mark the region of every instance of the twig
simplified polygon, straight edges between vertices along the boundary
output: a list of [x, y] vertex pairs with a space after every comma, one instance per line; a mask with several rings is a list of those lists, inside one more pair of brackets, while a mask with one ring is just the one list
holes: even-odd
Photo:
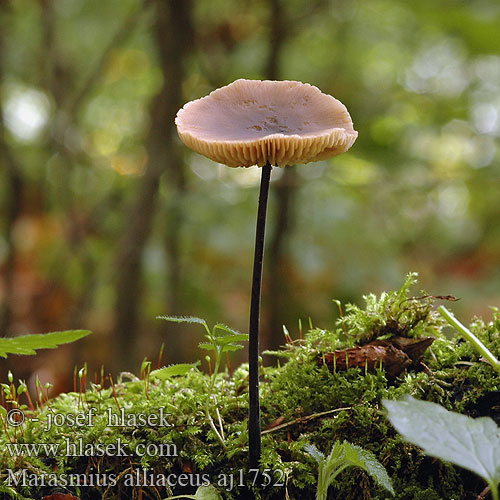
[[340, 412], [346, 410], [350, 410], [355, 407], [346, 407], [338, 408], [330, 410], [309, 415], [304, 417], [300, 417], [288, 422], [279, 425], [270, 429], [267, 429], [261, 432], [262, 435], [271, 433], [291, 426], [300, 423], [307, 422], [314, 419], [331, 414]]

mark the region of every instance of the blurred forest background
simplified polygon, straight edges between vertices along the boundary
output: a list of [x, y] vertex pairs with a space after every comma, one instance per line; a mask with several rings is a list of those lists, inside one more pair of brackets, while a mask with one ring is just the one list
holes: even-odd
[[34, 371], [60, 389], [71, 388], [73, 367], [88, 361], [90, 371], [125, 369], [137, 373], [143, 357], [155, 360], [164, 341], [166, 363], [200, 360], [201, 328], [174, 325], [156, 320], [157, 314], [194, 315], [247, 331], [259, 169], [230, 169], [191, 152], [177, 138], [173, 116], [182, 105], [238, 78], [298, 80], [311, 83], [344, 102], [360, 135], [349, 153], [327, 161], [274, 170], [271, 190], [263, 296], [262, 348], [281, 345], [283, 323], [295, 338], [299, 321], [332, 328], [339, 312], [332, 300], [361, 301], [363, 294], [399, 287], [408, 271], [420, 273], [419, 287], [432, 294], [453, 294], [463, 299], [452, 306], [466, 323], [475, 314], [491, 319], [490, 306], [500, 306], [500, 177], [498, 139], [500, 132], [500, 2], [493, 0], [176, 0], [0, 0], [0, 334], [9, 336], [84, 327], [95, 333], [82, 342], [33, 357], [14, 357], [2, 362], [2, 380], [8, 368], [24, 379]]

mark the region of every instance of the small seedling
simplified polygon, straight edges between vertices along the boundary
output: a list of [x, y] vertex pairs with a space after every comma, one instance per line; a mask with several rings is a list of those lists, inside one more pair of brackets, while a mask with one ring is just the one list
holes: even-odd
[[437, 404], [425, 401], [417, 400], [407, 395], [405, 399], [397, 401], [383, 400], [383, 404], [388, 412], [388, 417], [392, 424], [405, 440], [423, 449], [425, 454], [447, 461], [473, 472], [482, 477], [489, 484], [493, 500], [500, 500], [498, 488], [500, 483], [500, 429], [490, 417], [483, 417], [475, 419], [464, 415], [449, 411]]
[[314, 445], [306, 444], [304, 449], [318, 462], [318, 483], [317, 487], [316, 500], [326, 500], [329, 486], [333, 484], [337, 476], [345, 469], [352, 466], [360, 467], [366, 471], [377, 483], [394, 495], [394, 492], [391, 481], [384, 467], [376, 458], [374, 454], [346, 441], [342, 442], [336, 441], [329, 455], [326, 458]]
[[[206, 404], [206, 415], [210, 425], [221, 445], [225, 448], [224, 434], [214, 394], [214, 387], [224, 353], [242, 349], [244, 347], [237, 342], [248, 341], [248, 334], [243, 334], [220, 323], [215, 324], [211, 331], [205, 320], [195, 317], [159, 316], [158, 319], [179, 323], [194, 323], [202, 325], [206, 331], [205, 338], [208, 340], [199, 344], [200, 348], [205, 350], [214, 352], [214, 368], [210, 376], [210, 383], [208, 389], [208, 396]], [[156, 376], [160, 378], [174, 374], [184, 374], [191, 369], [194, 365], [173, 365], [173, 366], [151, 372], [151, 376]], [[218, 416], [220, 430], [217, 429], [210, 413], [210, 401], [214, 400], [215, 406], [215, 410]], [[170, 370], [169, 374], [164, 370]]]

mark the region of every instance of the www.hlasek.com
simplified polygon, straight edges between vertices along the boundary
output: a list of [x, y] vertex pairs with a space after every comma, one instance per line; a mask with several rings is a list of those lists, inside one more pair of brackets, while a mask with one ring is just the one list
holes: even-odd
[[[90, 456], [98, 457], [103, 456], [128, 456], [133, 455], [127, 449], [120, 438], [115, 442], [105, 444], [101, 443], [84, 443], [83, 438], [80, 438], [74, 443], [67, 437], [63, 439], [63, 443], [7, 443], [6, 447], [10, 456], [44, 456], [48, 457], [67, 456], [67, 457]], [[134, 455], [139, 457], [148, 456], [177, 457], [178, 454], [176, 445], [172, 443], [138, 443], [134, 448]]]

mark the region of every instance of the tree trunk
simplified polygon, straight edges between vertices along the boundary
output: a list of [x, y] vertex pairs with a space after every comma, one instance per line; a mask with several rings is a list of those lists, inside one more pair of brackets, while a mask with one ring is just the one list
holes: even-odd
[[[269, 239], [267, 257], [267, 295], [269, 299], [265, 301], [267, 319], [263, 325], [263, 349], [274, 349], [282, 343], [282, 326], [286, 318], [286, 313], [291, 297], [291, 291], [288, 283], [287, 272], [288, 237], [293, 227], [294, 222], [293, 211], [293, 203], [298, 183], [295, 166], [286, 166], [279, 181], [273, 185], [271, 197], [275, 204], [274, 220]], [[270, 48], [267, 62], [266, 77], [272, 80], [279, 79], [281, 74], [280, 63], [280, 57], [286, 38], [287, 33], [290, 28], [287, 24], [284, 0], [270, 0], [271, 15]]]
[[[191, 0], [153, 0], [150, 2], [156, 8], [154, 31], [157, 43], [164, 81], [163, 85], [159, 93], [153, 100], [150, 111], [150, 127], [147, 143], [148, 162], [139, 186], [137, 196], [128, 213], [126, 230], [121, 242], [117, 260], [118, 279], [116, 285], [116, 305], [114, 335], [117, 348], [115, 359], [115, 370], [126, 369], [133, 370], [136, 339], [139, 327], [138, 319], [141, 290], [143, 252], [151, 230], [156, 207], [160, 178], [163, 173], [168, 173], [168, 181], [176, 193], [184, 186], [184, 177], [182, 163], [176, 151], [174, 139], [175, 135], [174, 119], [177, 111], [182, 104], [183, 63], [192, 46]], [[170, 257], [177, 260], [177, 235], [171, 234]], [[178, 262], [170, 262], [171, 268], [178, 269]]]
[[7, 335], [11, 321], [14, 276], [16, 257], [16, 251], [13, 239], [13, 230], [22, 208], [22, 196], [24, 183], [22, 171], [12, 154], [5, 138], [5, 130], [2, 111], [3, 108], [1, 98], [2, 94], [1, 87], [3, 80], [3, 37], [6, 32], [6, 28], [4, 18], [5, 11], [8, 7], [7, 2], [0, 1], [0, 171], [4, 172], [6, 177], [7, 191], [7, 196], [4, 203], [6, 217], [5, 232], [5, 238], [7, 249], [7, 253], [3, 270], [4, 292], [4, 299], [0, 306], [0, 336]]

